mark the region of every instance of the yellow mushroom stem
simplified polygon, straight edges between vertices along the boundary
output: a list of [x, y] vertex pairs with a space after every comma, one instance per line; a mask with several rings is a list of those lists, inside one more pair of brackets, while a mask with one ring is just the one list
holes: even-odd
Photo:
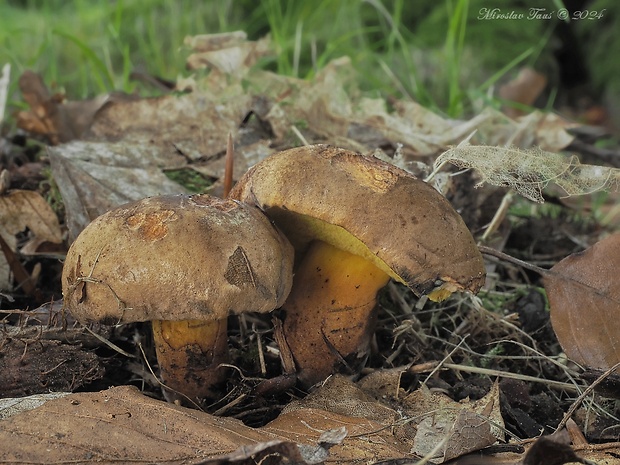
[[286, 339], [296, 362], [299, 379], [303, 385], [310, 386], [325, 379], [331, 374], [348, 365], [355, 369], [365, 362], [376, 320], [376, 293], [389, 282], [390, 276], [366, 259], [321, 241], [314, 241], [295, 272], [292, 290], [282, 308], [286, 313], [283, 329]]
[[167, 321], [156, 320], [152, 322], [154, 342], [162, 380], [169, 389], [164, 390], [168, 400], [176, 400], [188, 402], [179, 393], [190, 398], [194, 402], [198, 402], [202, 399], [212, 397], [214, 385], [224, 380], [226, 376], [226, 370], [217, 366], [228, 361], [227, 332], [227, 319], [210, 321], [197, 320]]

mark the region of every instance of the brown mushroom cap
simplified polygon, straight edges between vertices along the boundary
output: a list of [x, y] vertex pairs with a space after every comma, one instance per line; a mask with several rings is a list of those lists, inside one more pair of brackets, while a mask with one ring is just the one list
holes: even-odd
[[390, 276], [404, 283], [419, 295], [427, 293], [437, 287], [439, 281], [449, 284], [449, 291], [478, 291], [485, 279], [483, 260], [471, 234], [460, 216], [446, 199], [432, 187], [403, 170], [376, 158], [325, 145], [315, 145], [292, 149], [272, 155], [249, 170], [231, 192], [230, 197], [258, 205], [284, 232], [297, 250], [303, 250], [312, 239], [319, 239], [353, 253], [365, 256]]
[[231, 200], [224, 200], [206, 195], [174, 195], [148, 198], [121, 206], [97, 218], [85, 228], [69, 249], [63, 269], [62, 282], [65, 304], [79, 321], [100, 321], [110, 323], [156, 320], [200, 320], [225, 318], [229, 312], [268, 312], [280, 306], [288, 295], [292, 284], [293, 249], [289, 242], [261, 211], [254, 207]]

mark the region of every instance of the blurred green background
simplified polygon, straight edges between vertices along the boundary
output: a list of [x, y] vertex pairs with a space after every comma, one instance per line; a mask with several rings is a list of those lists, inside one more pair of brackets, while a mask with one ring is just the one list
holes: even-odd
[[[65, 92], [69, 98], [78, 99], [114, 90], [147, 94], [154, 91], [131, 79], [131, 72], [141, 72], [171, 80], [185, 73], [185, 59], [188, 53], [182, 46], [184, 36], [244, 29], [252, 40], [270, 34], [278, 54], [260, 65], [283, 74], [307, 78], [332, 59], [345, 55], [350, 56], [359, 72], [359, 85], [362, 91], [401, 98], [411, 98], [450, 116], [465, 116], [473, 111], [474, 103], [500, 105], [491, 91], [497, 84], [514, 77], [522, 66], [532, 66], [548, 78], [549, 84], [542, 106], [580, 105], [579, 100], [620, 102], [620, 18], [616, 1], [610, 0], [577, 1], [547, 0], [496, 1], [492, 0], [259, 0], [115, 0], [8, 0], [0, 4], [0, 66], [9, 62], [12, 67], [9, 113], [20, 105], [17, 78], [26, 68], [39, 72], [52, 89]], [[526, 19], [514, 20], [485, 17], [485, 12], [496, 8], [500, 14], [523, 14]], [[544, 8], [552, 19], [527, 19], [532, 13], [531, 8]], [[571, 21], [560, 21], [556, 16], [560, 8], [567, 8], [573, 17]], [[591, 12], [588, 19], [573, 19], [582, 11]]]

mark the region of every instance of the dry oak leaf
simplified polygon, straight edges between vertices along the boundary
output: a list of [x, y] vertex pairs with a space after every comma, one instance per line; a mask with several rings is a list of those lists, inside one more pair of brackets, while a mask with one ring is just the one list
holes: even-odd
[[620, 362], [620, 282], [617, 277], [620, 266], [620, 233], [615, 233], [600, 241], [584, 251], [570, 255], [555, 265], [543, 279], [549, 302], [552, 326], [563, 349], [569, 358], [584, 366], [606, 370]]

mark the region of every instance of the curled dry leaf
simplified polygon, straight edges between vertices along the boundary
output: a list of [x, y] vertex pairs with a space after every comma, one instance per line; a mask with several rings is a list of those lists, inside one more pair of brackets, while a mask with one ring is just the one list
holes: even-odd
[[93, 121], [95, 115], [110, 99], [110, 95], [102, 95], [90, 100], [65, 102], [63, 95], [51, 95], [41, 77], [32, 71], [26, 71], [20, 76], [19, 85], [24, 98], [30, 107], [30, 111], [20, 111], [17, 115], [17, 122], [18, 126], [28, 132], [44, 135], [49, 138], [52, 145], [80, 138], [89, 128]]
[[245, 74], [260, 58], [273, 53], [268, 36], [257, 41], [248, 41], [246, 33], [242, 31], [236, 31], [227, 33], [201, 35], [185, 38], [185, 44], [195, 51], [187, 59], [187, 68], [191, 70], [199, 69], [208, 67], [221, 73], [236, 75]]
[[553, 328], [563, 349], [572, 360], [585, 366], [607, 370], [620, 361], [620, 282], [617, 277], [620, 266], [620, 233], [616, 233], [604, 239], [582, 252], [570, 255], [555, 265], [544, 278], [544, 283], [551, 309], [551, 320]]
[[497, 382], [487, 395], [476, 401], [456, 402], [441, 393], [433, 393], [423, 386], [412, 393], [403, 400], [404, 408], [408, 416], [419, 419], [415, 437], [413, 451], [423, 456], [433, 453], [433, 463], [440, 463], [489, 446], [503, 439], [503, 421], [500, 411], [499, 388]]

